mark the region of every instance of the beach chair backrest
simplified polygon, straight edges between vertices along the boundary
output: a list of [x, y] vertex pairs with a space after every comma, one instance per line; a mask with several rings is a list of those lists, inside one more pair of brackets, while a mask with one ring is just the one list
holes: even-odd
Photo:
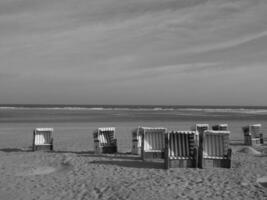
[[51, 128], [36, 128], [34, 131], [34, 143], [35, 145], [39, 145], [50, 144], [51, 142], [53, 129]]
[[105, 128], [98, 128], [98, 129], [94, 131], [93, 136], [94, 134], [94, 141], [98, 141], [100, 144], [106, 146], [104, 145], [109, 145], [114, 143], [115, 135], [115, 128], [113, 127], [109, 127]]
[[166, 128], [155, 128], [143, 127], [141, 128], [140, 129], [140, 133], [142, 134], [144, 145], [144, 151], [156, 150], [160, 150], [163, 151], [165, 146], [164, 134], [168, 131], [167, 130]]
[[188, 158], [192, 158], [193, 157], [194, 149], [196, 146], [196, 132], [194, 131], [173, 131], [168, 133], [169, 141], [168, 147], [169, 149], [169, 155], [170, 159]]
[[202, 135], [202, 143], [203, 157], [206, 158], [224, 158], [227, 154], [229, 146], [229, 140], [230, 132], [228, 131], [222, 131], [206, 130]]

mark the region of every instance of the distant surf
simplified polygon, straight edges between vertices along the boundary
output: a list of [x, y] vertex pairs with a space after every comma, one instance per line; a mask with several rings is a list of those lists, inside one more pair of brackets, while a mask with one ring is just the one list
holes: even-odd
[[15, 105], [0, 105], [0, 110], [79, 110], [106, 111], [110, 110], [119, 111], [178, 111], [190, 113], [192, 112], [197, 113], [199, 112], [204, 113], [225, 113], [256, 114], [258, 115], [263, 114], [267, 114], [267, 107], [261, 106], [246, 106], [242, 107], [238, 106], [181, 106], [159, 105], [155, 106], [151, 105], [37, 105], [33, 104], [27, 105], [21, 105], [17, 104]]

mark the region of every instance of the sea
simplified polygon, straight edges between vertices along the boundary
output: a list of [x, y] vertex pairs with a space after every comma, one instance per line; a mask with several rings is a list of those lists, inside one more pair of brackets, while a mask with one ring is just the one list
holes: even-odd
[[54, 128], [54, 145], [56, 151], [69, 152], [80, 152], [93, 150], [93, 138], [92, 134], [94, 130], [100, 127], [116, 127], [116, 136], [118, 140], [118, 148], [120, 152], [131, 152], [131, 132], [139, 126], [154, 127], [164, 127], [170, 130], [188, 130], [197, 123], [202, 123], [209, 124], [210, 126], [218, 124], [227, 124], [231, 133], [230, 137], [232, 142], [243, 142], [243, 136], [242, 127], [251, 124], [261, 124], [265, 139], [267, 138], [267, 107], [255, 106], [176, 106], [170, 105], [166, 106], [158, 105], [6, 105], [0, 105], [0, 150], [25, 150], [30, 149], [32, 142], [32, 133], [34, 128]]

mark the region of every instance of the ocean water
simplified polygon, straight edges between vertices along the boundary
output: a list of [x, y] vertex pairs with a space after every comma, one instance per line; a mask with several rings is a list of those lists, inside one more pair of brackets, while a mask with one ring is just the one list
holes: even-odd
[[242, 127], [249, 124], [262, 123], [262, 129], [265, 134], [265, 138], [267, 138], [267, 107], [227, 107], [223, 106], [219, 107], [211, 106], [121, 106], [114, 106], [110, 105], [100, 106], [54, 105], [0, 105], [0, 149], [26, 149], [31, 146], [33, 129], [39, 127], [51, 127], [55, 129], [54, 134], [55, 149], [58, 151], [88, 151], [93, 150], [93, 139], [92, 134], [93, 130], [99, 127], [116, 127], [116, 135], [118, 139], [118, 147], [120, 152], [128, 152], [131, 148], [131, 131], [138, 126], [166, 127], [170, 130], [189, 130], [195, 123], [208, 123], [210, 126], [221, 123], [227, 123], [231, 132], [231, 140], [241, 142], [243, 139]]

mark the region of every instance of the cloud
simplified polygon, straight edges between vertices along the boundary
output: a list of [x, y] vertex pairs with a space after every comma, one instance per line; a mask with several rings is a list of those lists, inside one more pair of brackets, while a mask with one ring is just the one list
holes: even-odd
[[200, 47], [195, 47], [191, 49], [185, 50], [179, 53], [183, 54], [198, 53], [202, 53], [212, 51], [223, 50], [229, 48], [235, 47], [252, 41], [254, 40], [261, 39], [267, 36], [267, 30], [256, 34], [242, 37], [232, 40], [226, 41], [224, 42], [211, 45], [203, 45]]
[[[265, 0], [228, 0], [224, 1], [218, 0], [164, 0], [106, 0], [92, 1], [80, 0], [76, 1], [68, 0], [23, 0], [0, 1], [0, 71], [8, 74], [0, 75], [2, 83], [7, 83], [16, 72], [19, 76], [18, 80], [22, 88], [26, 88], [30, 85], [48, 91], [53, 86], [64, 91], [68, 89], [88, 85], [96, 91], [101, 87], [106, 87], [110, 84], [114, 84], [118, 87], [120, 83], [132, 85], [134, 91], [134, 84], [144, 84], [144, 91], [147, 82], [159, 86], [159, 82], [164, 83], [167, 90], [170, 85], [173, 89], [178, 81], [175, 77], [185, 81], [188, 76], [198, 79], [199, 73], [211, 75], [242, 68], [247, 69], [251, 67], [266, 64], [266, 43], [267, 29], [266, 12], [267, 4]], [[199, 84], [208, 85], [207, 80], [202, 82], [192, 82], [193, 87]], [[45, 84], [40, 84], [40, 80]], [[165, 85], [166, 81], [169, 85]]]

